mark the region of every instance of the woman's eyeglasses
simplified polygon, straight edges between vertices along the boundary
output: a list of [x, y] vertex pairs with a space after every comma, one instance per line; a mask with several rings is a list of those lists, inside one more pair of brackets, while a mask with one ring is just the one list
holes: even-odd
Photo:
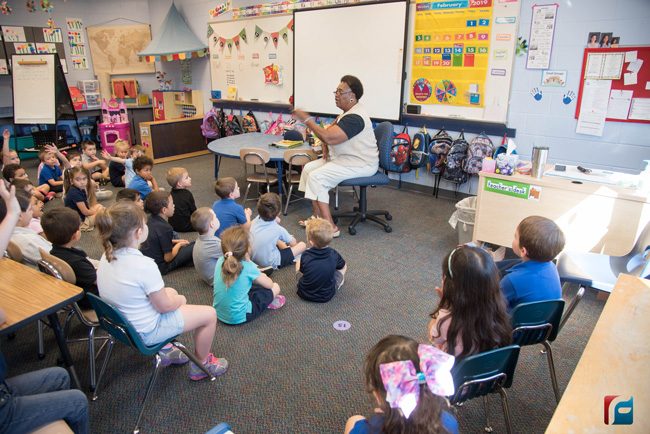
[[348, 93], [353, 91], [351, 90], [347, 90], [345, 91], [341, 89], [336, 89], [333, 93], [337, 95], [342, 95]]

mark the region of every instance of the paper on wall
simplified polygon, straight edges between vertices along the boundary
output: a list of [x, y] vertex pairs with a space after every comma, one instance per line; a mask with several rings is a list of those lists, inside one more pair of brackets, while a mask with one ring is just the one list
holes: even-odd
[[610, 93], [609, 102], [607, 110], [607, 118], [616, 119], [627, 119], [633, 94], [633, 91], [629, 90], [623, 90], [613, 89]]
[[625, 62], [632, 62], [636, 60], [637, 58], [637, 51], [629, 51], [625, 53]]
[[650, 98], [633, 98], [632, 101], [628, 119], [641, 120], [650, 120]]
[[631, 72], [638, 73], [641, 68], [643, 64], [643, 60], [641, 59], [637, 59], [634, 61], [630, 62], [627, 68], [627, 71]]
[[597, 136], [602, 136], [604, 128], [611, 87], [611, 80], [590, 80], [584, 81], [583, 93], [580, 110], [580, 115], [577, 124], [576, 133]]
[[650, 81], [647, 81], [645, 86], [645, 90], [650, 90]]
[[624, 73], [624, 84], [625, 86], [632, 85], [636, 85], [637, 83], [637, 73], [635, 72]]
[[589, 53], [587, 59], [587, 64], [585, 70], [585, 79], [600, 79], [601, 77], [602, 66], [604, 61], [604, 54]]
[[600, 76], [601, 79], [620, 79], [623, 67], [624, 61], [624, 57], [622, 53], [608, 53], [604, 55], [604, 59]]

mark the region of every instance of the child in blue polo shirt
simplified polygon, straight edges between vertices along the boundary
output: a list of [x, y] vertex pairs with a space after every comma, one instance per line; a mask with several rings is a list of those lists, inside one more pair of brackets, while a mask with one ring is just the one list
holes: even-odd
[[552, 261], [564, 248], [565, 238], [561, 229], [550, 219], [539, 216], [529, 216], [520, 222], [515, 232], [512, 248], [515, 254], [522, 259], [501, 261], [497, 264], [502, 274], [500, 286], [507, 301], [509, 312], [521, 303], [551, 300], [561, 298], [562, 292], [560, 280], [556, 266]]
[[[142, 200], [145, 200], [148, 195], [153, 191], [158, 191], [158, 186], [155, 179], [152, 174], [153, 162], [151, 158], [144, 156], [140, 156], [133, 161], [133, 168], [136, 174], [127, 186], [128, 188], [136, 190], [140, 193]], [[148, 185], [150, 181], [152, 185]]]
[[276, 269], [293, 264], [295, 257], [301, 255], [306, 249], [305, 242], [299, 242], [284, 228], [280, 226], [278, 217], [281, 210], [281, 204], [280, 197], [275, 193], [266, 193], [259, 197], [257, 208], [258, 216], [252, 221], [250, 231], [253, 262], [263, 267], [270, 266]]
[[59, 193], [63, 192], [63, 182], [62, 171], [59, 165], [59, 162], [55, 153], [45, 150], [44, 150], [39, 153], [39, 157], [43, 164], [40, 172], [38, 181], [39, 185], [48, 184], [50, 187], [50, 192]]
[[234, 201], [240, 197], [240, 190], [237, 182], [233, 177], [218, 178], [215, 184], [215, 191], [220, 199], [214, 203], [212, 208], [221, 225], [214, 236], [220, 237], [222, 232], [232, 226], [237, 225], [241, 225], [246, 229], [250, 229], [250, 219], [252, 212], [250, 208], [245, 208]]

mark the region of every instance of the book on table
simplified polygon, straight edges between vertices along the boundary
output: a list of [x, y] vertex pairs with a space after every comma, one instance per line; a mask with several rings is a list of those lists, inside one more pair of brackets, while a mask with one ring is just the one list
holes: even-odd
[[297, 147], [303, 144], [303, 140], [283, 140], [272, 143], [272, 145], [277, 147], [280, 148], [290, 148]]

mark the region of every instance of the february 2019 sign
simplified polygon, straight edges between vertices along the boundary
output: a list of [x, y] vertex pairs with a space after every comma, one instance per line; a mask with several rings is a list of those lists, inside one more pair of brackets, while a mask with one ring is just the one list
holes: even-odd
[[485, 177], [485, 183], [484, 190], [495, 193], [510, 196], [521, 199], [532, 200], [539, 200], [541, 195], [541, 187], [539, 186], [529, 184], [515, 181], [511, 181], [495, 178]]
[[410, 85], [410, 102], [417, 104], [434, 104], [479, 107], [484, 107], [485, 83], [487, 73], [492, 23], [492, 0], [429, 1], [425, 0], [417, 0], [415, 18], [414, 39], [412, 58], [412, 79]]

